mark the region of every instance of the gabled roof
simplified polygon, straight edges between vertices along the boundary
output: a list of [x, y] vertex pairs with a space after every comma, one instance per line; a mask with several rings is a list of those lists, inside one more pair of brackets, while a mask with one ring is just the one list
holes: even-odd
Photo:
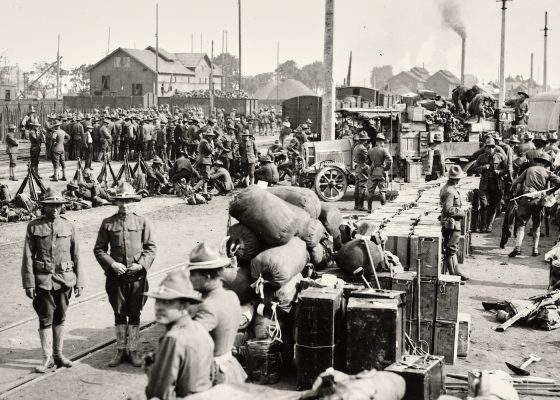
[[429, 79], [433, 79], [434, 78], [438, 75], [440, 75], [451, 84], [456, 85], [460, 85], [461, 83], [460, 79], [458, 78], [452, 73], [450, 71], [441, 69], [431, 76]]
[[412, 74], [417, 76], [425, 80], [426, 80], [429, 78], [430, 74], [425, 68], [421, 67], [414, 67], [410, 69], [410, 71]]
[[408, 77], [409, 77], [418, 82], [424, 83], [426, 80], [420, 76], [409, 71], [403, 71], [390, 78], [389, 81], [391, 81], [400, 76], [405, 75]]

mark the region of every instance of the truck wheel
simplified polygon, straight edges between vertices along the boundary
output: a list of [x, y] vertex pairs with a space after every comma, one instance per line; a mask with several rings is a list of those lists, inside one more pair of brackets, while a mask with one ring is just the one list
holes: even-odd
[[314, 189], [318, 196], [322, 201], [331, 202], [341, 200], [346, 192], [348, 185], [346, 174], [338, 167], [325, 167], [319, 171], [315, 179]]

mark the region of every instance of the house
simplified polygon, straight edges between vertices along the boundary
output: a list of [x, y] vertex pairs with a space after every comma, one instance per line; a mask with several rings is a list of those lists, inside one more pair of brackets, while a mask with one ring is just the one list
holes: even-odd
[[391, 91], [400, 90], [405, 90], [405, 92], [415, 92], [419, 90], [424, 89], [426, 81], [429, 76], [429, 72], [425, 69], [421, 67], [415, 67], [408, 71], [403, 71], [396, 75], [390, 78], [387, 82], [387, 89]]
[[[149, 93], [155, 93], [159, 96], [172, 96], [176, 90], [182, 92], [209, 89], [211, 62], [208, 56], [204, 53], [170, 53], [159, 47], [157, 62], [158, 79], [156, 84], [156, 49], [150, 46], [145, 49], [138, 49], [118, 48], [99, 61], [88, 69], [90, 76], [90, 94], [96, 95], [140, 96]], [[214, 65], [213, 76], [214, 89], [222, 89], [222, 70]]]
[[450, 71], [441, 69], [435, 73], [426, 80], [426, 88], [433, 91], [439, 95], [446, 98], [450, 98], [453, 89], [454, 89], [461, 84], [461, 80], [452, 73]]
[[0, 83], [0, 100], [11, 101], [11, 100], [15, 100], [17, 95], [17, 89], [15, 84], [7, 83]]

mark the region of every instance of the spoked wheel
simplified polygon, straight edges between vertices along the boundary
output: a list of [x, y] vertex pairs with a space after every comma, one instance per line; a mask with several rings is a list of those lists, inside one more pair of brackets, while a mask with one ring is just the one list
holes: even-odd
[[315, 191], [321, 200], [330, 202], [342, 199], [347, 189], [348, 185], [347, 178], [344, 172], [340, 168], [334, 167], [324, 167], [317, 175], [315, 179]]

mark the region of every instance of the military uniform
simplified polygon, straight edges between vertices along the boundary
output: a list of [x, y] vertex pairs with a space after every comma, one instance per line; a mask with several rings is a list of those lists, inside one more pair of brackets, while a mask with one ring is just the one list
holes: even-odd
[[41, 150], [41, 144], [45, 142], [44, 135], [39, 131], [37, 127], [31, 129], [29, 136], [30, 144], [30, 161], [32, 169], [33, 169], [39, 178], [39, 170], [38, 172], [40, 154]]
[[172, 182], [178, 182], [184, 178], [188, 184], [189, 180], [190, 181], [194, 173], [194, 171], [191, 162], [185, 157], [184, 153], [180, 153], [179, 157], [175, 161], [172, 167], [169, 172], [169, 177]]
[[442, 150], [440, 149], [439, 144], [430, 150], [433, 151], [432, 168], [429, 174], [426, 174], [425, 180], [428, 182], [434, 180], [436, 180], [445, 175], [445, 157]]
[[269, 183], [269, 185], [277, 184], [279, 181], [279, 172], [277, 166], [273, 162], [269, 161], [261, 161], [261, 165], [255, 172], [255, 180], [256, 182], [260, 181], [264, 181]]
[[256, 145], [250, 134], [243, 134], [240, 149], [241, 159], [245, 175], [249, 180], [249, 184], [254, 183], [255, 165], [257, 160], [258, 152]]
[[528, 150], [532, 150], [536, 149], [536, 147], [532, 140], [526, 140], [518, 146], [521, 154], [524, 155]]
[[69, 142], [70, 138], [69, 134], [61, 129], [57, 129], [53, 134], [52, 159], [52, 161], [54, 172], [52, 180], [57, 182], [58, 178], [58, 170], [60, 166], [62, 169], [62, 180], [66, 180], [65, 171], [65, 145]]
[[6, 136], [6, 152], [9, 157], [9, 164], [10, 180], [16, 180], [15, 175], [15, 168], [17, 164], [17, 160], [19, 141], [16, 139], [14, 130], [16, 128], [14, 126], [13, 129], [10, 129]]
[[[368, 211], [371, 212], [373, 197], [376, 188], [379, 187], [381, 200], [381, 204], [384, 205], [386, 201], [386, 197], [385, 193], [387, 189], [386, 171], [390, 170], [392, 166], [392, 158], [387, 149], [383, 147], [383, 145], [378, 142], [375, 147], [371, 148], [368, 152], [368, 156], [366, 162], [370, 166], [370, 170], [367, 184], [368, 198]], [[381, 136], [378, 133], [378, 138]]]
[[206, 181], [209, 179], [211, 164], [212, 166], [212, 158], [214, 150], [214, 147], [211, 139], [207, 138], [212, 135], [205, 134], [204, 138], [199, 142], [198, 146], [197, 169], [202, 179]]
[[73, 141], [73, 159], [82, 158], [83, 140], [84, 132], [84, 128], [82, 124], [78, 121], [73, 123], [71, 128], [72, 134], [71, 136]]
[[229, 172], [225, 168], [220, 166], [215, 169], [209, 176], [209, 180], [213, 181], [213, 183], [217, 190], [222, 194], [226, 194], [230, 192], [234, 189], [234, 185]]
[[455, 185], [446, 183], [440, 191], [441, 219], [444, 251], [445, 257], [445, 266], [452, 275], [458, 263], [457, 258], [457, 252], [459, 247], [459, 243], [461, 227], [461, 222], [464, 217], [464, 212], [462, 209], [462, 203], [460, 194]]
[[166, 156], [167, 138], [165, 128], [165, 126], [158, 128], [155, 133], [155, 149], [156, 155], [164, 159]]
[[99, 131], [100, 143], [100, 151], [98, 161], [106, 160], [110, 160], [111, 146], [111, 139], [112, 141], [111, 135], [108, 124], [106, 123], [101, 126]]
[[119, 119], [115, 121], [111, 134], [112, 136], [112, 155], [113, 159], [118, 160], [120, 159], [121, 151], [120, 152], [121, 147], [122, 133], [123, 122]]
[[[364, 203], [368, 178], [368, 167], [366, 164], [368, 153], [366, 146], [362, 141], [359, 141], [353, 150], [353, 161], [355, 164], [355, 180], [354, 199], [355, 203], [354, 208], [356, 210], [364, 210]], [[358, 139], [358, 140], [368, 140], [369, 136], [364, 131], [364, 137]]]

